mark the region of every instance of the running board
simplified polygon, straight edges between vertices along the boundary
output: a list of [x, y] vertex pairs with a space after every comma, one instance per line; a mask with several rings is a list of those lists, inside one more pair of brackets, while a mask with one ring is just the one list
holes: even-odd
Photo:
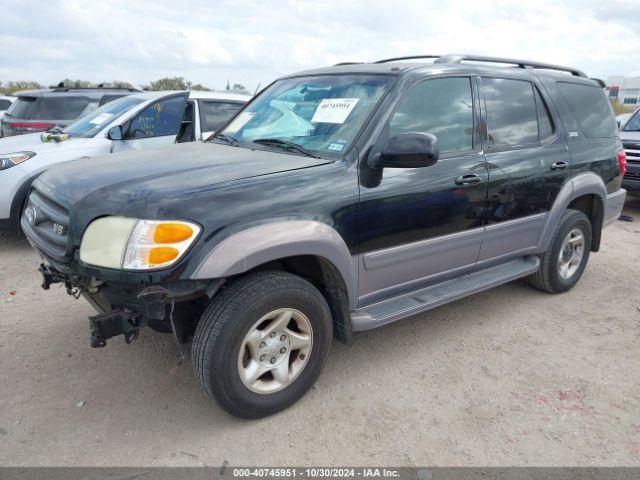
[[450, 280], [382, 302], [371, 305], [352, 313], [352, 326], [354, 331], [369, 330], [459, 299], [532, 274], [538, 270], [540, 263], [539, 257], [531, 255]]

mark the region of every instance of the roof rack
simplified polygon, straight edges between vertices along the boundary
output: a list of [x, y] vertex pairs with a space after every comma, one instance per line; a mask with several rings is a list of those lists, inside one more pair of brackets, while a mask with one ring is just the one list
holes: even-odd
[[446, 64], [455, 64], [460, 63], [463, 61], [472, 61], [492, 63], [513, 64], [520, 68], [533, 68], [555, 70], [568, 72], [575, 76], [588, 78], [585, 73], [577, 69], [551, 64], [506, 58], [484, 56], [468, 55], [447, 55], [439, 58], [433, 63]]
[[372, 62], [373, 63], [375, 64], [386, 63], [397, 61], [416, 59], [432, 59], [430, 58], [438, 59], [443, 57], [440, 55], [418, 55], [416, 56], [407, 56], [399, 57], [384, 59]]
[[372, 63], [386, 63], [396, 61], [418, 59], [428, 59], [435, 58], [434, 63], [439, 64], [459, 64], [465, 61], [471, 61], [491, 63], [512, 64], [520, 68], [532, 68], [554, 70], [567, 72], [575, 76], [588, 78], [586, 74], [578, 69], [550, 64], [506, 58], [471, 55], [450, 54], [445, 56], [435, 55], [420, 55], [399, 57], [379, 60]]
[[106, 87], [102, 84], [95, 87], [86, 87], [64, 86], [62, 82], [52, 89], [52, 91], [57, 92], [67, 92], [71, 90], [121, 90], [133, 92], [140, 92], [141, 90], [136, 88], [128, 87], [122, 87], [116, 86], [110, 87]]

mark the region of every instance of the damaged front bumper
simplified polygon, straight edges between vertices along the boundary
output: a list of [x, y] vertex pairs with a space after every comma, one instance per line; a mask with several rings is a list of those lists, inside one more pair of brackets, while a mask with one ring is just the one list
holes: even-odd
[[42, 263], [39, 269], [42, 276], [42, 288], [48, 290], [52, 284], [63, 283], [68, 294], [78, 298], [82, 296], [98, 311], [98, 315], [89, 317], [91, 344], [94, 348], [106, 346], [107, 340], [122, 334], [126, 343], [130, 343], [136, 339], [141, 327], [150, 326], [156, 330], [174, 334], [179, 341], [184, 342], [188, 337], [194, 319], [224, 283], [224, 279], [204, 280], [185, 280], [155, 284], [130, 284], [102, 281], [95, 278], [64, 273], [49, 265]]

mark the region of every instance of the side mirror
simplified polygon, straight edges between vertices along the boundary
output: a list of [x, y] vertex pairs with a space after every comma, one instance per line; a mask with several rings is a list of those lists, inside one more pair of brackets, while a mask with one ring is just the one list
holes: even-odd
[[118, 125], [116, 125], [112, 127], [107, 131], [107, 138], [111, 140], [118, 141], [123, 139], [123, 133], [122, 126]]
[[381, 152], [369, 158], [368, 166], [375, 169], [390, 168], [415, 168], [432, 166], [437, 162], [439, 154], [439, 149], [437, 137], [433, 134], [425, 133], [410, 132], [401, 134], [391, 137], [383, 148]]

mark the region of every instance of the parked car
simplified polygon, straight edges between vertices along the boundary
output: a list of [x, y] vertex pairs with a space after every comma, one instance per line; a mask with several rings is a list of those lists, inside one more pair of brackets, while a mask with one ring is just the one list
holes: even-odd
[[640, 109], [639, 107], [625, 123], [622, 127], [619, 134], [625, 150], [627, 158], [627, 168], [623, 183], [623, 187], [629, 191], [629, 193], [635, 196], [640, 196]]
[[101, 106], [109, 102], [140, 90], [134, 89], [112, 88], [75, 88], [60, 87], [52, 89], [34, 90], [15, 92], [16, 99], [0, 121], [0, 136], [6, 137], [36, 132], [45, 131], [55, 126], [65, 127], [82, 117], [92, 112]]
[[452, 55], [435, 58], [435, 63], [388, 61], [323, 68], [280, 78], [253, 99], [208, 141], [71, 162], [49, 170], [35, 181], [21, 223], [28, 239], [42, 257], [43, 288], [60, 281], [73, 296], [84, 296], [100, 313], [90, 318], [91, 345], [98, 348], [118, 334], [131, 343], [143, 326], [174, 334], [183, 343], [191, 338], [192, 363], [202, 388], [231, 414], [253, 418], [271, 414], [293, 404], [313, 385], [323, 368], [333, 336], [349, 345], [353, 332], [375, 328], [512, 280], [526, 277], [535, 287], [550, 293], [566, 292], [579, 281], [590, 255], [600, 248], [602, 228], [618, 218], [626, 195], [621, 186], [625, 158], [611, 107], [601, 85], [576, 69], [511, 59]]
[[5, 112], [11, 105], [14, 101], [15, 97], [10, 96], [0, 95], [0, 121], [3, 117]]
[[222, 92], [143, 92], [130, 95], [111, 102], [63, 129], [57, 129], [41, 134], [30, 134], [0, 139], [0, 230], [14, 230], [19, 228], [19, 217], [31, 184], [36, 177], [52, 165], [77, 158], [108, 154], [114, 152], [158, 147], [174, 143], [181, 143], [204, 139], [235, 113], [251, 96], [241, 94]]

